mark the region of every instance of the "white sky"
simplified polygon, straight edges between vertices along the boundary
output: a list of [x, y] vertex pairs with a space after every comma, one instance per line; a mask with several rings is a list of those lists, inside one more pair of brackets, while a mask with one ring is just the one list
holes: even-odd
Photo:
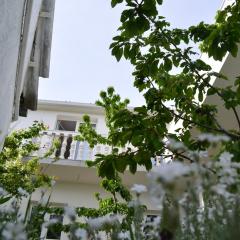
[[[132, 69], [131, 65], [124, 59], [118, 63], [108, 50], [112, 37], [116, 35], [116, 30], [119, 25], [119, 20], [121, 11], [121, 7], [112, 9], [110, 5], [111, 0], [89, 0], [85, 1], [81, 0], [56, 0], [51, 62], [50, 79], [40, 79], [39, 94], [39, 98], [42, 99], [68, 101], [74, 101], [88, 103], [94, 103], [98, 98], [100, 90], [104, 90], [109, 86], [114, 86], [117, 92], [124, 98], [130, 98], [130, 106], [136, 106], [143, 103], [143, 98], [133, 86], [133, 79], [131, 75]], [[201, 22], [199, 21], [212, 22], [214, 18], [216, 10], [220, 7], [222, 0], [165, 0], [163, 5], [160, 9], [160, 13], [164, 16], [176, 27], [186, 27]]]

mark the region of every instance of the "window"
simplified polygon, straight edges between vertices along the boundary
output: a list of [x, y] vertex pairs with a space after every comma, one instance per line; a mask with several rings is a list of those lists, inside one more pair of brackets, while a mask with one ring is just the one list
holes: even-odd
[[[30, 222], [35, 226], [35, 230], [33, 234], [33, 238], [35, 239], [50, 240], [60, 240], [65, 234], [58, 230], [58, 226], [64, 223], [64, 215], [58, 214], [50, 214], [45, 212], [40, 205], [35, 202], [32, 202], [30, 206], [30, 210], [31, 211], [27, 212], [28, 221], [32, 221]], [[61, 204], [57, 204], [57, 208], [62, 208]], [[45, 223], [53, 223], [48, 226], [45, 225]]]
[[37, 238], [35, 239], [40, 238], [42, 230], [42, 225], [44, 222], [44, 214], [40, 211], [39, 210], [38, 206], [34, 204], [33, 205], [32, 203], [30, 212], [28, 212], [29, 221], [35, 226], [34, 237]]
[[[59, 119], [58, 121], [57, 119], [56, 130], [66, 131], [70, 131], [74, 132], [74, 131], [78, 130], [78, 128], [82, 123], [83, 125], [83, 123], [76, 120], [63, 120]], [[96, 129], [96, 123], [93, 123], [91, 124], [94, 129]]]
[[[46, 240], [47, 239], [56, 240], [60, 240], [61, 236], [61, 231], [59, 231], [53, 224], [52, 228], [51, 225], [47, 230]], [[63, 223], [63, 216], [61, 215], [57, 215], [53, 214], [55, 215], [50, 215], [49, 220], [53, 222], [59, 223]]]
[[66, 120], [57, 120], [57, 124], [56, 128], [57, 130], [68, 131], [74, 131], [76, 130], [77, 122], [78, 121]]

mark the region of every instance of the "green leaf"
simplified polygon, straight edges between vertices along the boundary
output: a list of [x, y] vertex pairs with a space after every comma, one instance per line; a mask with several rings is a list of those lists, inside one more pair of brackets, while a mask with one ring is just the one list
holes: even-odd
[[147, 16], [149, 17], [154, 16], [156, 16], [158, 12], [156, 6], [156, 1], [154, 0], [146, 0], [143, 2], [142, 9], [143, 13]]
[[117, 158], [115, 162], [115, 166], [117, 171], [122, 173], [126, 170], [127, 164], [126, 157], [121, 157], [123, 158]]
[[214, 95], [216, 92], [217, 91], [213, 88], [209, 88], [207, 92], [207, 95]]
[[152, 162], [150, 158], [149, 160], [145, 160], [144, 165], [145, 163], [146, 170], [148, 171], [152, 169]]
[[124, 10], [121, 15], [120, 21], [123, 23], [128, 19], [129, 19], [134, 16], [134, 9], [126, 9], [128, 10]]
[[126, 44], [124, 48], [124, 54], [123, 52], [125, 59], [128, 59], [130, 56], [130, 44]]
[[129, 169], [132, 174], [135, 174], [137, 169], [137, 163], [135, 161], [131, 161], [130, 166], [129, 164]]
[[231, 45], [230, 43], [229, 50], [233, 57], [237, 57], [238, 49], [238, 47], [236, 43], [232, 43]]
[[115, 46], [112, 50], [112, 55], [114, 55], [116, 57], [117, 61], [121, 61], [120, 60], [123, 54], [123, 48], [119, 47], [120, 46]]
[[0, 200], [0, 205], [4, 204], [5, 203], [11, 199], [13, 197], [10, 196], [8, 197], [1, 197]]
[[164, 68], [167, 72], [171, 70], [172, 68], [172, 62], [169, 58], [165, 58], [164, 61]]
[[112, 164], [112, 161], [108, 160], [110, 159], [106, 159], [105, 161], [101, 163], [98, 169], [98, 175], [103, 178], [106, 177], [108, 178], [106, 179], [113, 179], [115, 176], [115, 170]]
[[118, 4], [123, 2], [123, 0], [112, 0], [111, 3], [112, 8], [113, 8]]
[[134, 37], [135, 36], [143, 34], [145, 31], [149, 30], [150, 26], [150, 24], [148, 20], [143, 16], [139, 17], [138, 17], [125, 22], [123, 25], [123, 30], [124, 30], [122, 34], [127, 37], [130, 38]]

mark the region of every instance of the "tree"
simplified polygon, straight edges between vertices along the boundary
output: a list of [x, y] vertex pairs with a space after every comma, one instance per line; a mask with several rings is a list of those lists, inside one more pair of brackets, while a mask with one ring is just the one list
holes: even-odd
[[[10, 197], [22, 197], [21, 190], [29, 194], [35, 191], [36, 189], [45, 184], [50, 185], [51, 178], [41, 172], [40, 168], [39, 157], [30, 157], [35, 150], [36, 152], [39, 148], [38, 144], [34, 143], [32, 139], [39, 136], [40, 132], [46, 128], [43, 123], [39, 123], [35, 122], [30, 128], [12, 132], [6, 137], [3, 148], [0, 154], [0, 183], [2, 188], [7, 192]], [[49, 154], [50, 152], [46, 153]]]
[[[40, 187], [50, 187], [51, 185], [52, 178], [41, 172], [40, 163], [40, 157], [31, 157], [33, 153], [39, 149], [39, 144], [34, 143], [33, 139], [40, 136], [41, 131], [46, 129], [43, 123], [35, 122], [30, 128], [12, 132], [6, 137], [3, 148], [0, 154], [0, 231], [0, 239], [38, 239], [39, 235], [39, 231], [44, 220], [40, 218], [29, 221], [28, 216], [30, 213], [31, 194]], [[28, 199], [28, 206], [25, 212], [20, 211], [23, 198]], [[53, 150], [54, 152], [54, 147], [48, 151], [44, 157], [50, 156]], [[37, 217], [41, 215], [39, 211]]]
[[[65, 210], [70, 220], [70, 225], [53, 224], [52, 226], [70, 233], [70, 239], [98, 239], [97, 233], [102, 229], [113, 239], [159, 239], [163, 240], [176, 239], [236, 239], [240, 236], [239, 186], [240, 123], [238, 112], [240, 97], [239, 77], [232, 79], [213, 71], [211, 67], [200, 58], [192, 48], [192, 44], [200, 44], [200, 49], [216, 60], [222, 60], [227, 52], [237, 57], [240, 35], [240, 1], [236, 0], [233, 4], [218, 12], [215, 24], [201, 24], [185, 29], [171, 28], [170, 24], [157, 12], [163, 0], [112, 0], [112, 7], [125, 3], [125, 8], [122, 13], [118, 36], [114, 37], [110, 49], [118, 61], [124, 56], [134, 67], [134, 85], [145, 98], [145, 104], [132, 109], [128, 107], [129, 100], [122, 100], [112, 87], [100, 93], [101, 99], [95, 103], [104, 108], [109, 135], [105, 137], [101, 136], [92, 128], [89, 116], [84, 117], [84, 124], [79, 127], [80, 135], [75, 139], [88, 141], [91, 147], [99, 143], [110, 145], [112, 150], [108, 155], [96, 155], [96, 160], [87, 164], [91, 167], [96, 166], [99, 176], [103, 178], [102, 186], [112, 194], [109, 199], [103, 199], [98, 195], [99, 209], [78, 208], [70, 211]], [[138, 197], [135, 202], [131, 202], [131, 197], [128, 190], [122, 186], [119, 175], [128, 169], [134, 174], [138, 165], [143, 165], [150, 174], [151, 184], [149, 191], [160, 206], [160, 219], [152, 224], [146, 234], [146, 225], [143, 221], [143, 211], [139, 197], [143, 186], [134, 187]], [[233, 112], [239, 129], [227, 129], [219, 123], [217, 106], [204, 103], [205, 95], [214, 95], [220, 98], [226, 108]], [[36, 148], [30, 143], [22, 143], [23, 138], [34, 135], [21, 135], [11, 142], [11, 138], [6, 142], [10, 147], [11, 151], [5, 151], [2, 157], [4, 165], [6, 159], [12, 157], [18, 159]], [[152, 160], [160, 157], [171, 163], [161, 165], [156, 172], [152, 171]], [[215, 76], [222, 81], [230, 81], [226, 89], [211, 84], [210, 79]], [[38, 212], [42, 216], [47, 212], [63, 213], [63, 209], [55, 209], [40, 206]], [[10, 175], [11, 182], [5, 184], [13, 195], [17, 195], [18, 183], [13, 183]], [[182, 126], [169, 133], [169, 125], [180, 121]], [[84, 224], [76, 220], [76, 215], [90, 217]], [[203, 192], [204, 204], [199, 205], [198, 192]], [[26, 188], [30, 193], [34, 188], [28, 178]], [[196, 138], [192, 134], [192, 129], [197, 129], [200, 135]], [[213, 157], [208, 155], [208, 150], [214, 148], [215, 152]], [[120, 214], [125, 217], [123, 222], [113, 214]], [[19, 178], [19, 174], [14, 167], [11, 171]], [[121, 196], [125, 202], [119, 203], [117, 196]], [[128, 205], [129, 200], [132, 205]]]
[[[172, 28], [165, 18], [157, 13], [163, 0], [111, 0], [112, 7], [125, 3], [125, 8], [121, 15], [121, 25], [118, 29], [120, 34], [115, 36], [110, 47], [112, 54], [119, 61], [123, 57], [134, 65], [134, 85], [145, 98], [145, 105], [131, 109], [127, 108], [127, 102], [121, 102], [119, 97], [111, 88], [100, 94], [102, 100], [95, 102], [106, 110], [107, 124], [110, 130], [107, 138], [97, 135], [91, 127], [89, 117], [85, 117], [85, 125], [80, 127], [81, 139], [86, 140], [93, 146], [97, 143], [104, 143], [112, 146], [112, 153], [108, 155], [97, 155], [95, 162], [88, 162], [89, 166], [97, 166], [99, 175], [108, 179], [113, 179], [128, 168], [134, 174], [139, 164], [145, 166], [147, 171], [152, 170], [152, 159], [158, 157], [168, 160], [179, 161], [164, 169], [171, 177], [162, 171], [154, 176], [155, 184], [160, 184], [163, 198], [163, 209], [161, 225], [159, 232], [161, 239], [172, 239], [178, 237], [184, 239], [195, 237], [199, 239], [216, 239], [220, 231], [224, 239], [233, 239], [238, 233], [235, 229], [226, 227], [222, 220], [230, 224], [239, 222], [239, 211], [237, 207], [239, 189], [238, 184], [239, 180], [238, 171], [239, 166], [240, 122], [238, 112], [240, 101], [239, 88], [239, 77], [232, 79], [212, 70], [212, 67], [202, 60], [192, 46], [199, 44], [200, 50], [216, 60], [221, 60], [229, 52], [233, 57], [237, 56], [240, 39], [240, 0], [217, 12], [215, 24], [200, 23], [187, 29]], [[220, 98], [225, 108], [233, 112], [239, 129], [227, 129], [219, 123], [217, 106], [204, 103], [205, 96], [214, 95]], [[196, 198], [196, 190], [201, 188], [204, 192], [205, 210], [201, 215], [207, 224], [200, 223], [198, 219], [199, 204]], [[180, 201], [188, 193], [192, 203], [187, 206], [185, 201], [184, 209], [188, 215], [183, 223], [179, 222]], [[212, 77], [216, 77], [222, 81], [229, 81], [229, 86], [225, 88], [216, 86], [210, 82]], [[208, 226], [213, 226], [213, 219], [206, 215], [210, 210], [210, 206], [214, 206], [214, 216], [218, 226], [209, 230]], [[169, 131], [169, 124], [181, 122], [181, 126], [173, 132]], [[215, 154], [211, 160], [207, 153], [209, 149], [216, 147], [216, 144], [221, 147], [215, 148]], [[192, 129], [197, 129], [200, 134], [198, 138], [192, 135]], [[118, 147], [130, 146], [125, 152], [119, 152]], [[203, 152], [207, 160], [202, 164]], [[224, 210], [219, 210], [219, 206], [224, 206]], [[234, 214], [227, 214], [227, 209]], [[190, 229], [194, 224], [194, 232]], [[224, 172], [228, 168], [229, 174]], [[203, 232], [199, 226], [203, 227]]]

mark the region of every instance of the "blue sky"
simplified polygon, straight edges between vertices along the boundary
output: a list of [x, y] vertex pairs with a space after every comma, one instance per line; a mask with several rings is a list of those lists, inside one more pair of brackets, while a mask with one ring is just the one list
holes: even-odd
[[[94, 103], [98, 98], [100, 91], [105, 89], [109, 86], [114, 86], [117, 92], [124, 98], [129, 98], [132, 106], [136, 106], [143, 103], [143, 99], [136, 89], [132, 85], [133, 79], [131, 75], [132, 69], [131, 65], [124, 59], [119, 62], [117, 62], [108, 49], [112, 38], [116, 34], [116, 30], [119, 25], [119, 19], [121, 11], [121, 7], [112, 9], [110, 5], [110, 0], [90, 0], [86, 1], [80, 0], [56, 0], [56, 4], [51, 58], [51, 62], [50, 79], [40, 79], [39, 94], [39, 98], [42, 99], [68, 101], [74, 101], [88, 103]], [[163, 5], [160, 9], [160, 13], [168, 19], [174, 27], [186, 27], [197, 23], [201, 21], [209, 22], [213, 22], [216, 10], [220, 8], [222, 0], [165, 0]]]

